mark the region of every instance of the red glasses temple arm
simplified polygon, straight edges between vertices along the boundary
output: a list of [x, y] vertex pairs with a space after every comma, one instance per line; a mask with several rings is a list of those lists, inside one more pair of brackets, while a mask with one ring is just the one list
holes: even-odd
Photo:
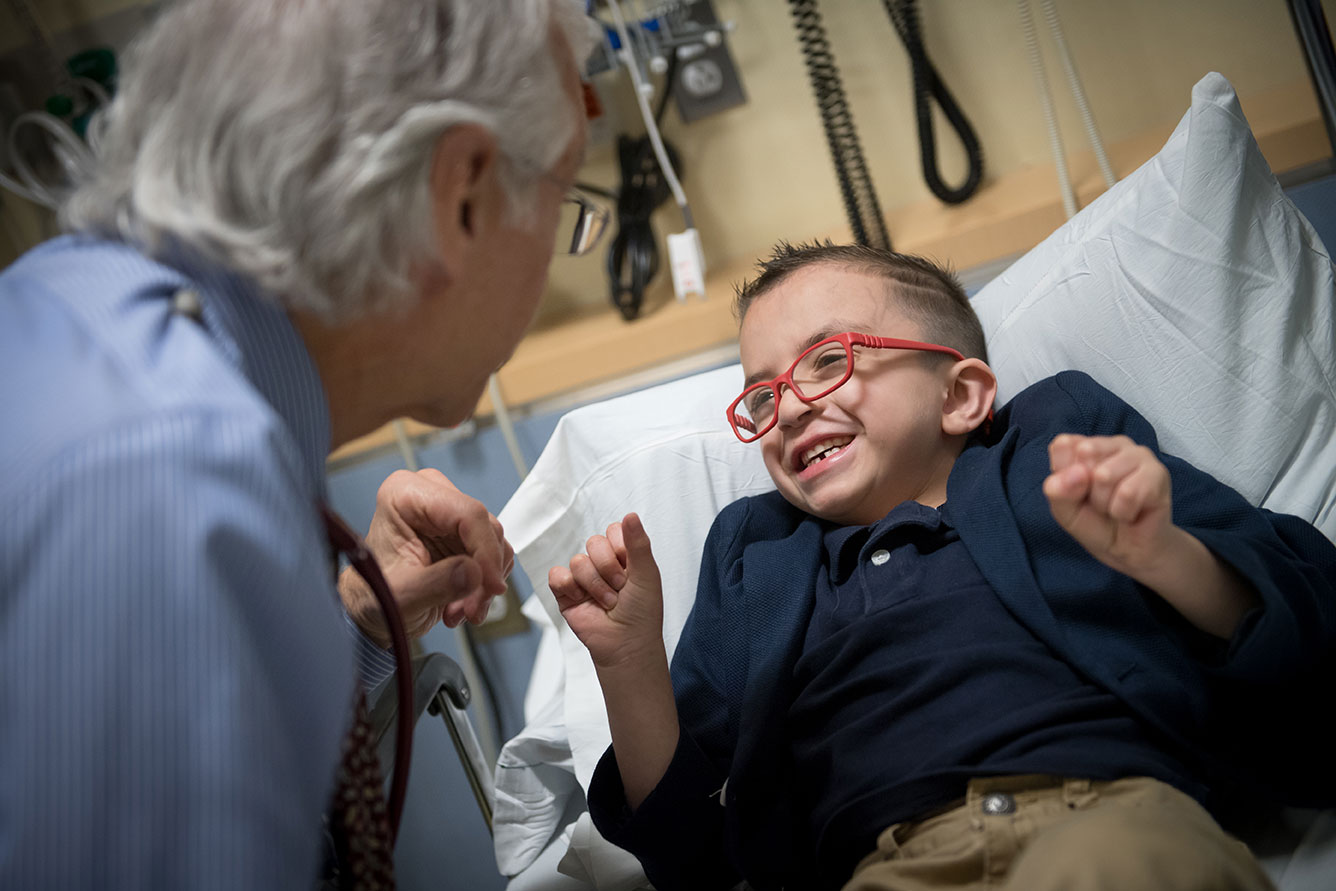
[[940, 345], [897, 338], [888, 338], [871, 335], [851, 334], [849, 338], [851, 344], [867, 346], [876, 348], [909, 349], [932, 352], [938, 352], [953, 356], [959, 360], [964, 358], [963, 354], [953, 348]]

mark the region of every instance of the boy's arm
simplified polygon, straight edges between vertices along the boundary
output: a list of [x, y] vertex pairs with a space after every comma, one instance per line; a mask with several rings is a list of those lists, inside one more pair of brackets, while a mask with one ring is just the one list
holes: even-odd
[[584, 553], [575, 556], [568, 567], [554, 567], [549, 574], [549, 584], [566, 621], [590, 653], [603, 692], [617, 764], [628, 803], [634, 812], [664, 777], [677, 747], [679, 732], [677, 712], [662, 635], [663, 610], [661, 580], [648, 537], [636, 513], [609, 527], [606, 535], [591, 537]]
[[1170, 473], [1154, 452], [1125, 436], [1093, 437], [1061, 433], [1049, 445], [1051, 473], [1042, 486], [1056, 521], [1098, 560], [1153, 590], [1198, 629], [1225, 640], [1230, 639], [1246, 613], [1260, 603], [1256, 593], [1233, 569], [1219, 560], [1202, 542], [1173, 523]]

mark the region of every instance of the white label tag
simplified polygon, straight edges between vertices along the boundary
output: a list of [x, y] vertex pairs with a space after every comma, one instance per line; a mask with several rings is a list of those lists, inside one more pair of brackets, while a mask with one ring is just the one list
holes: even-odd
[[684, 232], [666, 235], [674, 291], [678, 300], [683, 301], [692, 295], [705, 298], [705, 266], [702, 248], [697, 230], [691, 228]]

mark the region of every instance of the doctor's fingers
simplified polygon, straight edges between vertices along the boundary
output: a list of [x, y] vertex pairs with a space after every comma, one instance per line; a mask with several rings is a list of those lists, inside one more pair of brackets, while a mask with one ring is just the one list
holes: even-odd
[[502, 570], [503, 578], [508, 578], [513, 570], [515, 558], [515, 553], [513, 547], [505, 537], [503, 526], [495, 516], [489, 514], [494, 532], [502, 547]]
[[467, 555], [453, 555], [417, 569], [400, 583], [396, 595], [405, 613], [416, 613], [431, 609], [443, 610], [453, 603], [480, 594], [487, 594], [484, 581], [485, 574], [478, 561]]
[[401, 471], [391, 475], [378, 493], [378, 510], [387, 506], [413, 534], [425, 544], [433, 557], [439, 559], [458, 554], [466, 554], [477, 560], [484, 573], [484, 582], [489, 592], [499, 594], [505, 590], [504, 580], [513, 563], [513, 550], [505, 539], [501, 524], [479, 500], [462, 492], [437, 469], [428, 468], [412, 473]]
[[442, 620], [447, 626], [452, 628], [456, 627], [464, 621], [468, 621], [475, 625], [480, 625], [485, 621], [493, 596], [488, 594], [478, 592], [463, 599], [450, 603], [443, 611]]
[[455, 528], [461, 552], [476, 560], [481, 570], [484, 589], [490, 596], [503, 593], [506, 587], [505, 580], [513, 566], [514, 550], [504, 536], [501, 524], [481, 503], [465, 496], [470, 503], [461, 505]]

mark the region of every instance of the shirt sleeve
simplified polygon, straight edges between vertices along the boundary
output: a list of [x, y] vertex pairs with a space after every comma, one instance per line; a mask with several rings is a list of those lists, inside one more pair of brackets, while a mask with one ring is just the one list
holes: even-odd
[[[1303, 519], [1255, 507], [1233, 489], [1187, 461], [1161, 451], [1153, 428], [1144, 417], [1084, 374], [1066, 372], [1055, 379], [1070, 400], [1083, 432], [1099, 435], [1122, 433], [1153, 450], [1170, 472], [1174, 523], [1205, 544], [1217, 559], [1238, 574], [1257, 594], [1260, 606], [1247, 615], [1226, 647], [1216, 650], [1193, 645], [1191, 652], [1208, 655], [1214, 673], [1252, 684], [1284, 684], [1311, 674], [1336, 644], [1336, 547]], [[1180, 633], [1180, 641], [1201, 638]]]
[[726, 780], [736, 740], [729, 720], [726, 690], [730, 682], [730, 667], [724, 656], [728, 651], [716, 637], [723, 623], [724, 603], [730, 592], [726, 574], [747, 507], [738, 502], [718, 516], [705, 543], [696, 597], [672, 661], [673, 684], [680, 725], [679, 741], [665, 775], [633, 814], [627, 804], [613, 747], [608, 748], [597, 767], [588, 791], [591, 817], [605, 838], [636, 855], [654, 886], [662, 891], [677, 889], [727, 889], [740, 879], [725, 850]]
[[363, 689], [367, 691], [374, 690], [386, 681], [396, 670], [395, 656], [393, 652], [380, 646], [369, 638], [345, 611], [344, 616], [345, 630], [354, 643], [359, 680]]
[[0, 778], [0, 816], [6, 841], [0, 848], [0, 887], [200, 888], [309, 888], [321, 860], [321, 826], [355, 687], [352, 647], [343, 629], [313, 502], [298, 478], [297, 461], [265, 419], [221, 417], [200, 414], [128, 421], [49, 458], [18, 488], [0, 522], [0, 574], [6, 579], [0, 616], [0, 761], [15, 767]]

